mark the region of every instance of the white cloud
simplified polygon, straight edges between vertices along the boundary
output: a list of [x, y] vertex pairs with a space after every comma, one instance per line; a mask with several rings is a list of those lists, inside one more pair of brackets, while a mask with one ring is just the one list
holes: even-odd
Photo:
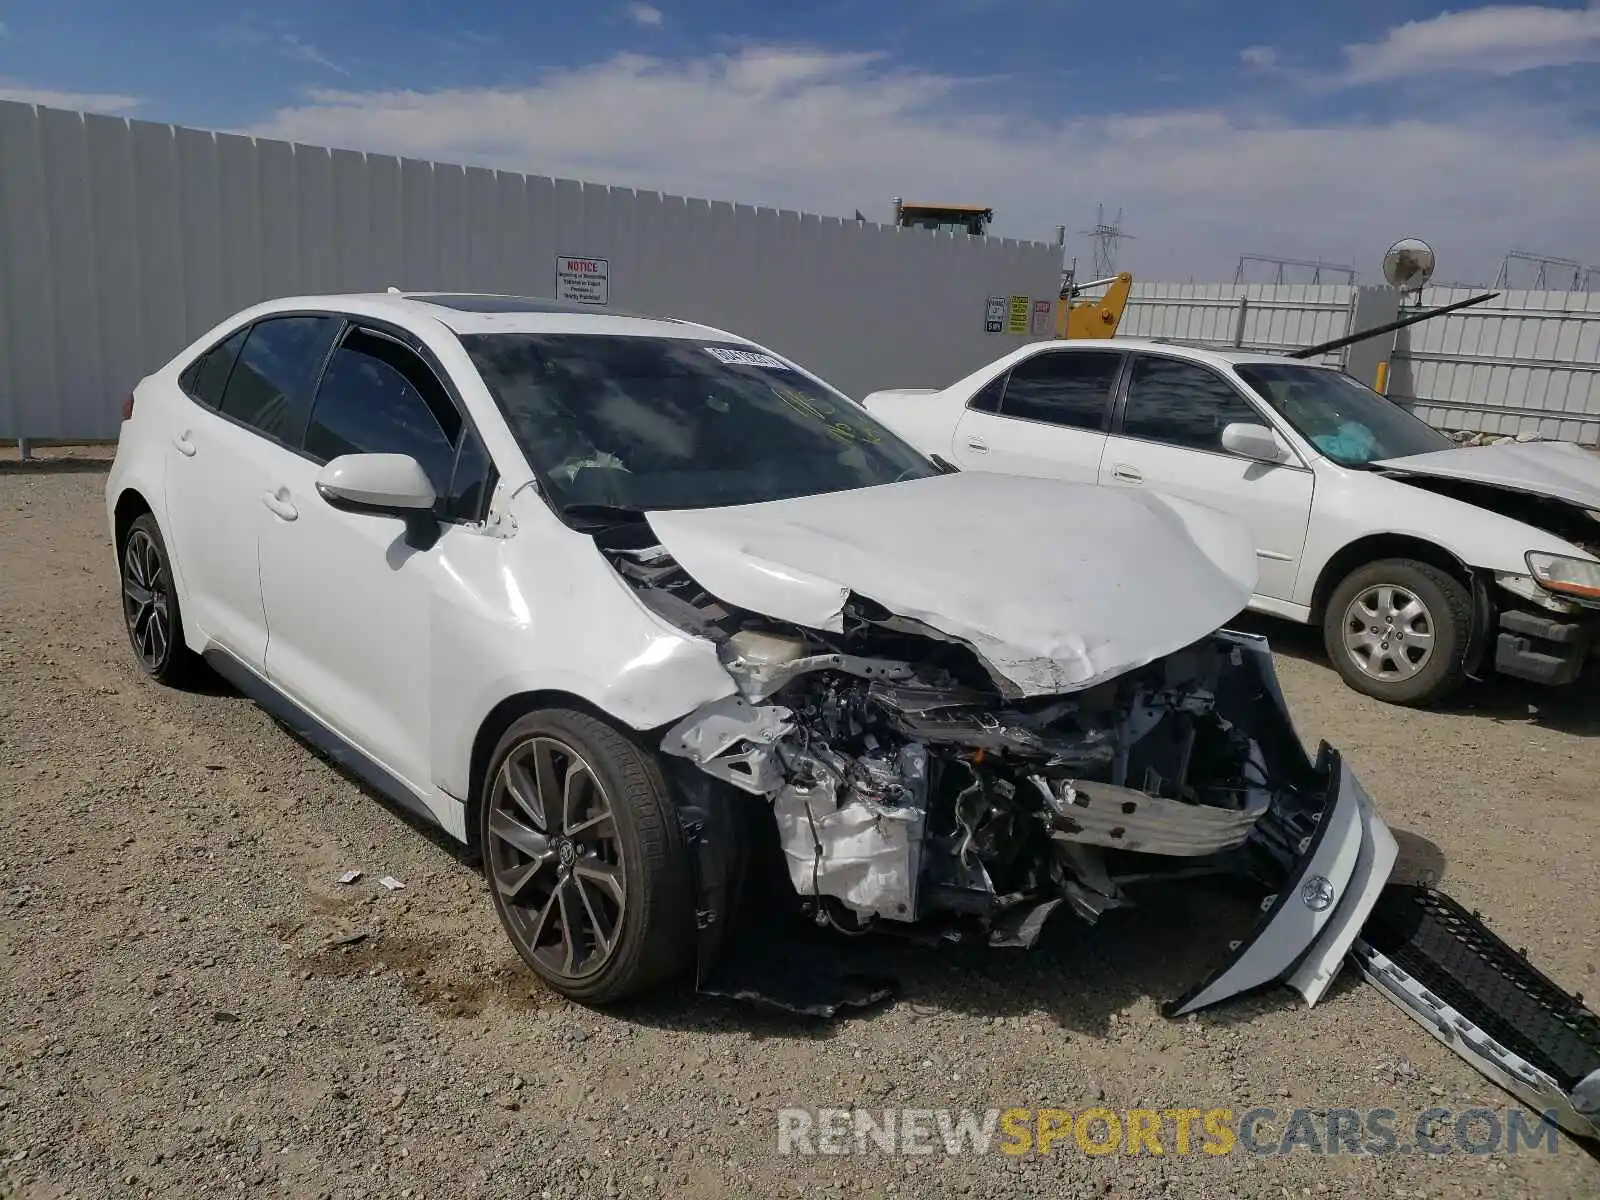
[[1430, 19], [1394, 26], [1379, 41], [1346, 46], [1342, 82], [1361, 83], [1401, 80], [1425, 73], [1464, 72], [1504, 76], [1531, 70], [1589, 62], [1600, 62], [1600, 7], [1577, 9], [1524, 5], [1501, 5], [1456, 12], [1446, 11]]
[[1278, 55], [1274, 47], [1263, 45], [1248, 46], [1240, 51], [1240, 59], [1246, 66], [1261, 69], [1268, 69], [1277, 65]]
[[664, 16], [662, 10], [650, 3], [633, 3], [628, 6], [626, 13], [630, 20], [641, 26], [652, 28], [660, 28], [664, 22]]
[[140, 98], [124, 94], [71, 92], [32, 86], [17, 81], [0, 79], [0, 100], [16, 101], [60, 109], [106, 113], [117, 113], [138, 107], [142, 102]]
[[284, 34], [281, 41], [289, 54], [300, 61], [348, 76], [349, 72], [346, 68], [332, 61], [325, 56], [314, 46], [291, 34]]
[[350, 72], [343, 66], [329, 59], [315, 46], [294, 33], [271, 30], [248, 18], [243, 18], [211, 30], [208, 35], [213, 42], [226, 48], [261, 48], [273, 50], [295, 60], [348, 76]]
[[[718, 199], [885, 220], [892, 195], [992, 204], [998, 212], [994, 232], [1048, 240], [1058, 222], [1081, 230], [1098, 200], [1125, 210], [1125, 224], [1139, 239], [1123, 247], [1123, 263], [1146, 278], [1230, 278], [1237, 255], [1245, 252], [1352, 261], [1373, 279], [1383, 250], [1399, 236], [1426, 236], [1440, 253], [1442, 276], [1490, 275], [1507, 246], [1534, 242], [1586, 260], [1600, 259], [1600, 231], [1591, 200], [1600, 190], [1600, 136], [1547, 111], [1535, 114], [1468, 107], [1457, 117], [1372, 124], [1297, 124], [1275, 116], [1189, 111], [1028, 118], [1009, 106], [985, 112], [963, 79], [897, 69], [879, 55], [753, 46], [729, 55], [679, 62], [630, 55], [549, 75], [526, 88], [375, 92], [319, 91], [261, 121], [250, 132], [307, 142], [443, 159]], [[1089, 248], [1069, 240], [1069, 251], [1088, 258]]]

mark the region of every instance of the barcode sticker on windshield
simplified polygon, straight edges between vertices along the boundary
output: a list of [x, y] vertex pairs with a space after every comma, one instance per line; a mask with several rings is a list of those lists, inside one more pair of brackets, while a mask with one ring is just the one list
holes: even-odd
[[704, 347], [705, 351], [721, 362], [728, 365], [749, 366], [781, 370], [787, 370], [787, 365], [773, 356], [757, 352], [720, 347]]

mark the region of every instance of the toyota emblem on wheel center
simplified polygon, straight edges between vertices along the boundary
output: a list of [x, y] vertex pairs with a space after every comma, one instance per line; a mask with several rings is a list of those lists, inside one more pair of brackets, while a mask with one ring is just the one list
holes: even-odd
[[1335, 890], [1330, 880], [1322, 875], [1314, 875], [1305, 882], [1302, 888], [1302, 897], [1307, 907], [1318, 912], [1327, 909], [1333, 902]]

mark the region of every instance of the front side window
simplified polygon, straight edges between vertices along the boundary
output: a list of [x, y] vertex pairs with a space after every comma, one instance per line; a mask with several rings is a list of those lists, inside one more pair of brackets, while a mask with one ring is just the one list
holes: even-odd
[[1023, 360], [1012, 367], [1001, 404], [1001, 416], [1022, 418], [1074, 429], [1101, 431], [1122, 358], [1119, 353], [1103, 351], [1046, 351]]
[[1345, 373], [1327, 368], [1287, 362], [1241, 365], [1235, 368], [1243, 380], [1301, 435], [1335, 463], [1351, 466], [1454, 448], [1455, 443], [1435, 429]]
[[627, 509], [716, 507], [854, 489], [939, 474], [938, 468], [849, 399], [765, 354], [746, 347], [669, 338], [575, 334], [466, 334], [460, 339], [555, 506], [596, 505]]
[[463, 420], [429, 367], [410, 349], [391, 338], [372, 331], [353, 328], [333, 354], [319, 388], [305, 437], [305, 452], [322, 462], [353, 453], [398, 453], [413, 456], [423, 468], [439, 497], [448, 498], [457, 442]]
[[316, 379], [342, 320], [331, 316], [284, 316], [264, 319], [252, 325], [227, 382], [219, 407], [221, 413], [290, 446], [298, 446], [304, 432]]
[[1232, 423], [1263, 424], [1263, 417], [1236, 389], [1215, 372], [1199, 364], [1165, 357], [1140, 355], [1134, 359], [1128, 385], [1122, 428], [1123, 435], [1185, 448], [1227, 454], [1221, 442], [1222, 431]]

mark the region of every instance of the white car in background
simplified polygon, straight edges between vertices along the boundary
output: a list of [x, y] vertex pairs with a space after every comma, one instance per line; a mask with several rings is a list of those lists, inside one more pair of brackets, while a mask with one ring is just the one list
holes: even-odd
[[1600, 624], [1600, 457], [1569, 443], [1541, 442], [1462, 447], [1337, 369], [1279, 356], [1202, 350], [1152, 341], [1119, 339], [1030, 343], [943, 389], [884, 390], [865, 397], [864, 407], [907, 440], [965, 470], [1037, 476], [1180, 496], [1231, 513], [1249, 526], [1260, 570], [1251, 610], [1322, 627], [1327, 653], [1351, 687], [1394, 704], [1421, 705], [1440, 700], [1466, 677], [1493, 671], [1548, 684], [1565, 684], [1580, 675]]

